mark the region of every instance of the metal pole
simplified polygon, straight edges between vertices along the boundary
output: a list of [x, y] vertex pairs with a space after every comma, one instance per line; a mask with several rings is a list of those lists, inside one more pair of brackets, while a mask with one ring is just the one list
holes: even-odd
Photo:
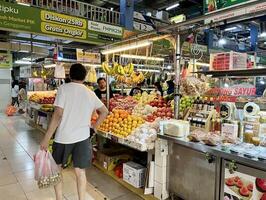
[[[109, 79], [109, 77], [107, 73], [106, 75], [106, 85], [107, 83], [106, 90], [106, 105], [109, 111], [109, 106], [110, 94]], [[109, 64], [109, 56], [108, 53], [105, 57], [105, 59]]]
[[180, 61], [181, 57], [180, 42], [180, 36], [179, 34], [175, 36], [175, 57], [174, 61], [175, 77], [175, 90], [174, 107], [174, 111], [175, 119], [178, 119], [179, 117], [179, 112], [180, 96], [179, 92], [180, 88]]

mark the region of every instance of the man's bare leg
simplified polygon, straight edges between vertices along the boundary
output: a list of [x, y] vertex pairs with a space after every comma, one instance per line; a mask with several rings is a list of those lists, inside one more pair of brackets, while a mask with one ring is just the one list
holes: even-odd
[[79, 200], [85, 200], [86, 191], [86, 187], [87, 183], [85, 169], [75, 168], [75, 173], [77, 181], [77, 188], [78, 192]]
[[63, 178], [61, 165], [58, 166], [61, 172], [61, 180], [58, 184], [54, 186], [54, 188], [56, 195], [56, 200], [63, 200]]

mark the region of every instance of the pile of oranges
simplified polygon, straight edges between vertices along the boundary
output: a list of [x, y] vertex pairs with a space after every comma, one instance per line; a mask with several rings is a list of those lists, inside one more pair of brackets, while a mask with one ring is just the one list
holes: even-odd
[[100, 126], [99, 130], [106, 132], [109, 132], [119, 137], [123, 137], [122, 138], [126, 137], [132, 133], [134, 129], [135, 129], [139, 126], [145, 122], [143, 118], [137, 116], [131, 115], [126, 111], [124, 110], [118, 109], [114, 109], [113, 112], [108, 115], [108, 116]]

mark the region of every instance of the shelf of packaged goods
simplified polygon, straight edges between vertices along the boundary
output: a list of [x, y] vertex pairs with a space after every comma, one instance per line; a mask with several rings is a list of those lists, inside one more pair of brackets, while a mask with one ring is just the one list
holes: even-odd
[[249, 69], [233, 70], [215, 71], [202, 71], [194, 72], [198, 74], [211, 75], [213, 77], [241, 77], [239, 76], [246, 77], [263, 76], [265, 76], [266, 72], [266, 68], [257, 68], [253, 69]]
[[95, 162], [94, 161], [93, 165], [107, 175], [111, 177], [120, 184], [129, 190], [142, 198], [142, 199], [147, 200], [156, 200], [156, 198], [152, 195], [145, 195], [144, 193], [144, 189], [138, 188], [136, 188], [132, 186], [126, 182], [122, 179], [117, 177], [114, 172], [115, 171], [108, 171]]
[[146, 145], [142, 145], [144, 144], [137, 143], [133, 141], [128, 140], [125, 138], [121, 138], [114, 135], [113, 134], [101, 131], [98, 131], [97, 134], [108, 139], [112, 141], [126, 146], [139, 151], [144, 152], [148, 152], [146, 151], [154, 149], [154, 145], [153, 145], [149, 147]]

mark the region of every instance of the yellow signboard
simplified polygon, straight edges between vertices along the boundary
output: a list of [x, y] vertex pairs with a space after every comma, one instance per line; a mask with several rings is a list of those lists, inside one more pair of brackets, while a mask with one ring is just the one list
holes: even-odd
[[1, 53], [0, 54], [0, 68], [11, 68], [12, 64], [12, 56], [11, 54]]
[[81, 49], [76, 49], [76, 51], [77, 61], [81, 62], [92, 63], [97, 64], [101, 63], [101, 55], [99, 53], [95, 53], [85, 52]]
[[45, 33], [52, 35], [56, 35], [64, 37], [69, 37], [79, 39], [85, 39], [87, 38], [87, 34], [86, 30], [78, 29], [73, 27], [65, 26], [57, 24], [48, 23], [46, 22], [42, 22], [41, 25], [41, 30], [44, 34]]
[[53, 12], [42, 10], [41, 13], [41, 20], [45, 22], [55, 23], [56, 24], [62, 25], [69, 26], [82, 29], [86, 29], [87, 25], [87, 21], [84, 19], [72, 16], [61, 14]]

